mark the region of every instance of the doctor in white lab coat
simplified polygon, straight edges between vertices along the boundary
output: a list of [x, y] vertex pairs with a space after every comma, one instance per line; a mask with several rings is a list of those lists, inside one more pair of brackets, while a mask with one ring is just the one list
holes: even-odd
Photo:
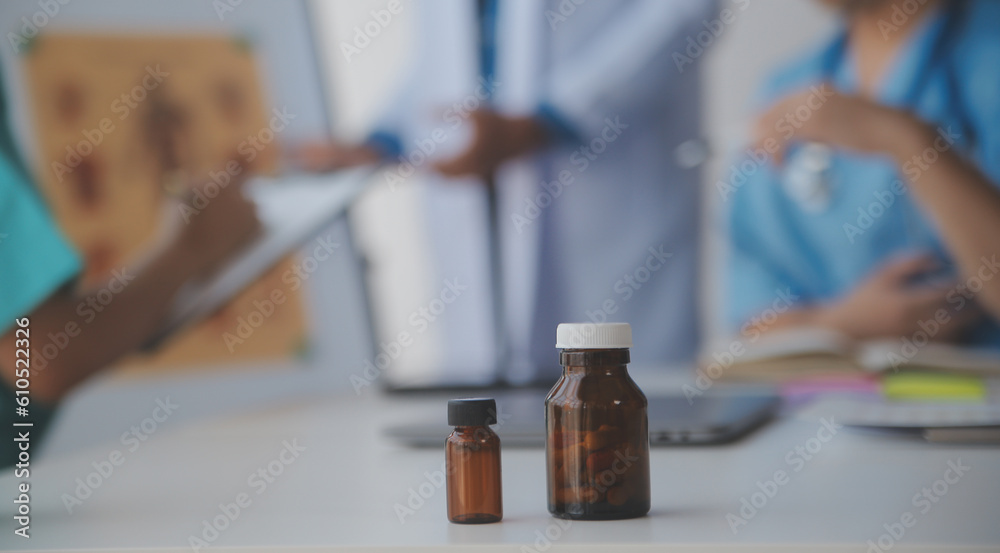
[[[634, 338], [633, 363], [674, 364], [692, 360], [698, 346], [697, 285], [700, 212], [699, 171], [686, 152], [701, 133], [698, 64], [685, 49], [713, 15], [714, 3], [701, 0], [509, 0], [484, 2], [410, 2], [403, 7], [413, 11], [417, 41], [407, 65], [411, 71], [364, 145], [313, 147], [300, 155], [309, 166], [330, 167], [382, 158], [397, 162], [385, 174], [383, 201], [420, 205], [412, 228], [383, 243], [398, 243], [403, 235], [421, 234], [427, 253], [421, 272], [399, 261], [403, 254], [373, 254], [376, 323], [380, 336], [392, 338], [400, 327], [414, 334], [418, 344], [402, 347], [392, 363], [419, 372], [431, 366], [440, 373], [487, 370], [499, 353], [504, 353], [503, 377], [515, 382], [555, 376], [558, 365], [553, 332], [559, 322], [631, 322]], [[503, 293], [502, 322], [493, 311], [485, 175], [495, 183]], [[443, 292], [448, 278], [457, 279], [467, 288], [430, 321], [417, 312]], [[400, 299], [398, 279], [420, 280], [423, 297]], [[380, 288], [397, 301], [378, 301]], [[398, 217], [381, 225], [402, 225]], [[498, 351], [495, 336], [505, 336]]]

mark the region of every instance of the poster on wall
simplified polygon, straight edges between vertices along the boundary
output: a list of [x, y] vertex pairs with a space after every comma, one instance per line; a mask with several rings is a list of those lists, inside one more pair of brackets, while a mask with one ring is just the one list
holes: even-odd
[[[211, 181], [223, 186], [232, 176], [224, 171], [228, 160], [235, 160], [255, 173], [272, 174], [277, 170], [278, 145], [251, 43], [227, 34], [111, 34], [53, 32], [39, 35], [22, 55], [29, 119], [34, 130], [37, 184], [62, 229], [86, 263], [80, 286], [99, 287], [128, 267], [137, 266], [189, 213], [177, 201], [192, 183]], [[301, 293], [288, 291], [289, 298], [264, 317], [255, 308], [281, 285], [281, 277], [295, 262], [290, 258], [274, 268], [218, 312], [174, 338], [155, 354], [128, 358], [121, 364], [132, 370], [215, 364], [295, 355], [307, 340]], [[253, 319], [252, 340], [242, 338], [249, 319]]]

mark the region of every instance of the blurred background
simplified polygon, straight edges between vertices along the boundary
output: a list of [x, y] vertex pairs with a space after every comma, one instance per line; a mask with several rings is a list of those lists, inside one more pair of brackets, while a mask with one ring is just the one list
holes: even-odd
[[[129, 64], [128, 56], [102, 48], [97, 36], [126, 37], [135, 42], [134, 56], [144, 47], [169, 53], [174, 64], [186, 64], [185, 74], [217, 79], [214, 68], [226, 67], [233, 85], [246, 93], [238, 99], [221, 100], [223, 113], [230, 104], [247, 106], [249, 121], [226, 127], [223, 122], [189, 130], [199, 152], [258, 127], [278, 109], [295, 115], [254, 162], [261, 173], [282, 174], [281, 149], [329, 136], [346, 142], [364, 140], [410, 75], [421, 28], [414, 0], [400, 0], [391, 20], [356, 54], [346, 55], [344, 49], [387, 3], [383, 1], [207, 2], [196, 0], [141, 2], [103, 0], [60, 4], [58, 13], [47, 18], [41, 35], [58, 35], [68, 42], [23, 53], [2, 49], [3, 75], [18, 147], [34, 168], [53, 150], [61, 152], [59, 134], [36, 124], [46, 117], [36, 90], [60, 90], [46, 76], [68, 74], [87, 90], [114, 90], [113, 80], [99, 77], [100, 72], [80, 71], [88, 63], [113, 76], [115, 64]], [[318, 264], [282, 312], [255, 335], [251, 346], [228, 352], [218, 337], [240, 315], [239, 301], [155, 355], [125, 360], [122, 369], [93, 380], [67, 401], [46, 447], [54, 454], [118, 437], [123, 421], [139, 420], [155, 398], [167, 396], [185, 406], [175, 418], [187, 420], [273, 402], [304, 393], [354, 392], [350, 375], [360, 373], [379, 351], [379, 341], [405, 325], [409, 314], [438, 294], [433, 240], [421, 234], [420, 205], [377, 176], [351, 212], [321, 234], [339, 246], [329, 260]], [[698, 61], [702, 136], [689, 137], [703, 197], [699, 297], [702, 337], [722, 334], [720, 254], [722, 247], [715, 182], [726, 175], [731, 158], [745, 146], [761, 78], [833, 28], [835, 15], [814, 2], [723, 2], [737, 14]], [[119, 199], [124, 205], [99, 214], [73, 213], [73, 195], [87, 199], [87, 186], [75, 191], [41, 182], [59, 220], [92, 265], [109, 267], [135, 256], [156, 239], [157, 204], [148, 198]], [[431, 326], [424, 341], [407, 351], [417, 372], [448, 357], [447, 348], [462, 346], [481, 355], [481, 343], [450, 344], [445, 330]], [[227, 36], [234, 40], [194, 50], [155, 44], [156, 37], [190, 35]], [[0, 6], [0, 19], [6, 27], [18, 27], [40, 9], [36, 1], [14, 0]], [[124, 133], [110, 133], [104, 153], [128, 160], [135, 138]], [[202, 385], [192, 388], [183, 377], [193, 371], [203, 372]], [[112, 222], [112, 211], [131, 221], [127, 227]], [[461, 356], [444, 364], [462, 371]], [[309, 257], [316, 247], [312, 242], [297, 259]], [[282, 268], [294, 267], [297, 258], [290, 257]], [[266, 276], [276, 283], [283, 269]]]

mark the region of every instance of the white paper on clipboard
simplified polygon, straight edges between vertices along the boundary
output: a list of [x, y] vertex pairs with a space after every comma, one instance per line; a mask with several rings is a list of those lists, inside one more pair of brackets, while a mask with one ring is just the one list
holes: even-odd
[[305, 244], [344, 214], [365, 187], [375, 169], [370, 167], [342, 171], [331, 175], [309, 175], [269, 179], [257, 178], [247, 184], [247, 193], [256, 204], [262, 228], [261, 235], [256, 239], [214, 276], [206, 281], [189, 284], [179, 293], [166, 323], [144, 349], [154, 349], [167, 338], [181, 329], [202, 319], [221, 307], [285, 257]]

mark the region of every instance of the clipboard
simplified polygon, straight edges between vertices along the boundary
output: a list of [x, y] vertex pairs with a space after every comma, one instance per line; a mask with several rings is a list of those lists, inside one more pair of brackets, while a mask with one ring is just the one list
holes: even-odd
[[345, 214], [356, 198], [360, 195], [376, 168], [362, 167], [325, 175], [300, 175], [271, 179], [257, 177], [247, 184], [247, 193], [256, 205], [262, 228], [260, 236], [231, 259], [226, 265], [207, 280], [188, 283], [179, 293], [165, 323], [143, 347], [144, 352], [155, 351], [173, 335], [212, 314], [288, 255], [304, 245]]

